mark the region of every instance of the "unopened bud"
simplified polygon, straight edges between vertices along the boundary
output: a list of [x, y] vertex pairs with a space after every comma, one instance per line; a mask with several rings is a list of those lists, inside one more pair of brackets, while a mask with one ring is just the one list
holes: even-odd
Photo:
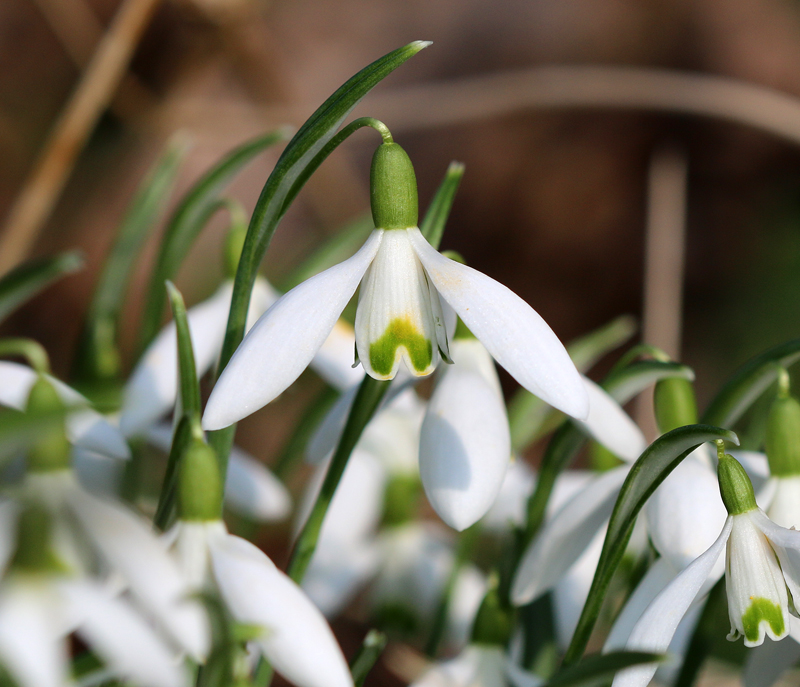
[[372, 160], [370, 179], [370, 195], [373, 220], [376, 228], [389, 230], [416, 227], [418, 223], [418, 200], [416, 179], [414, 169], [409, 157], [400, 145], [393, 143], [382, 143], [377, 149]]
[[670, 377], [658, 381], [655, 386], [654, 397], [655, 414], [659, 431], [663, 434], [680, 427], [697, 423], [698, 417], [697, 406], [692, 383], [684, 378]]

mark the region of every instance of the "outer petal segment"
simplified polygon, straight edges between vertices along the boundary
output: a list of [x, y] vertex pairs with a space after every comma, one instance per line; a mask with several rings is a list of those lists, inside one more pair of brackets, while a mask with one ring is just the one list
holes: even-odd
[[478, 271], [446, 258], [433, 249], [416, 228], [408, 229], [408, 235], [426, 272], [441, 296], [456, 312], [467, 326], [486, 347], [494, 358], [524, 387], [549, 404], [578, 419], [585, 420], [589, 413], [589, 399], [582, 380], [564, 347], [547, 323], [524, 301], [506, 287]]
[[226, 427], [254, 412], [274, 399], [288, 387], [308, 365], [328, 336], [345, 306], [352, 296], [375, 255], [382, 240], [383, 232], [377, 229], [358, 252], [347, 260], [305, 281], [280, 298], [258, 321], [247, 335], [222, 373], [210, 397], [203, 420], [205, 430], [214, 430]]

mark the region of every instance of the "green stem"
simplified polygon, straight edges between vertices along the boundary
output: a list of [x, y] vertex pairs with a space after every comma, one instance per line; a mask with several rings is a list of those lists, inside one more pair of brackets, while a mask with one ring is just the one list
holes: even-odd
[[271, 683], [274, 671], [272, 666], [262, 655], [259, 659], [256, 670], [253, 677], [252, 683], [252, 687], [267, 687]]
[[31, 367], [37, 372], [41, 374], [46, 374], [50, 372], [50, 368], [49, 359], [46, 350], [37, 342], [33, 340], [25, 338], [7, 338], [5, 339], [0, 339], [0, 357], [6, 357], [17, 356], [25, 358]]
[[318, 497], [306, 522], [297, 540], [288, 569], [289, 575], [298, 585], [302, 580], [316, 548], [323, 521], [351, 454], [361, 436], [364, 429], [374, 414], [390, 385], [390, 381], [380, 381], [366, 375], [358, 390], [338, 445], [332, 458]]
[[367, 634], [358, 652], [350, 664], [351, 672], [355, 687], [362, 687], [367, 676], [370, 671], [380, 657], [387, 643], [387, 635], [372, 628]]

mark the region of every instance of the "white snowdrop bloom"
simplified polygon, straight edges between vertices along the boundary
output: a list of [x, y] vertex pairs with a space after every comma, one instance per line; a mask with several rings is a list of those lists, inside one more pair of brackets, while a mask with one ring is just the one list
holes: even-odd
[[[435, 510], [448, 525], [460, 531], [472, 525], [486, 513], [495, 501], [501, 488], [511, 455], [510, 433], [503, 396], [492, 359], [485, 347], [474, 338], [461, 338], [457, 336], [451, 345], [451, 354], [454, 364], [443, 370], [428, 405], [422, 428], [420, 444], [420, 472], [427, 496]], [[586, 432], [613, 452], [631, 461], [636, 460], [647, 444], [639, 428], [613, 399], [591, 380], [581, 376], [589, 401], [589, 414], [585, 421], [578, 421]]]
[[183, 571], [195, 589], [216, 588], [229, 611], [236, 621], [261, 628], [261, 632], [253, 641], [273, 667], [286, 679], [299, 687], [352, 687], [352, 679], [346, 662], [329, 626], [320, 612], [297, 585], [274, 565], [262, 551], [245, 540], [229, 534], [221, 521], [182, 521], [178, 522], [169, 535]]
[[[145, 351], [126, 384], [120, 418], [120, 426], [125, 436], [135, 436], [145, 431], [173, 408], [177, 399], [178, 377], [177, 335], [175, 321], [170, 321], [160, 332]], [[225, 281], [210, 298], [188, 309], [187, 315], [198, 376], [203, 376], [217, 361], [223, 344], [233, 289], [233, 279]], [[279, 296], [265, 279], [257, 278], [252, 291], [248, 310], [247, 327], [251, 326]]]
[[209, 630], [202, 606], [188, 598], [189, 590], [178, 569], [152, 531], [150, 525], [120, 505], [94, 496], [81, 487], [70, 469], [30, 473], [23, 484], [23, 494], [39, 502], [51, 512], [53, 523], [53, 547], [59, 557], [75, 570], [84, 571], [100, 565], [107, 571], [119, 577], [140, 605], [176, 643], [197, 660], [202, 660], [208, 648]]
[[410, 374], [420, 376], [432, 373], [441, 355], [448, 358], [448, 343], [442, 301], [448, 303], [491, 354], [525, 388], [568, 414], [583, 419], [588, 415], [588, 396], [564, 347], [542, 318], [510, 290], [475, 270], [448, 259], [431, 247], [417, 228], [416, 184], [408, 157], [397, 144], [389, 143], [380, 146], [373, 161], [372, 206], [376, 229], [356, 255], [300, 284], [277, 301], [251, 329], [222, 373], [210, 397], [203, 420], [205, 429], [217, 429], [230, 425], [273, 400], [300, 375], [327, 338], [342, 311], [361, 283], [355, 326], [356, 349], [363, 369], [376, 379], [393, 379], [402, 363]]
[[[767, 635], [774, 640], [782, 639], [789, 632], [789, 602], [800, 598], [800, 532], [783, 528], [772, 522], [756, 504], [752, 486], [744, 469], [732, 456], [720, 455], [718, 470], [722, 499], [729, 513], [721, 533], [711, 547], [683, 570], [651, 602], [634, 626], [625, 649], [662, 653], [667, 649], [680, 622], [703, 589], [707, 587], [709, 576], [721, 555], [726, 550], [725, 574], [731, 630], [728, 639], [743, 637], [746, 646], [759, 646]], [[613, 687], [645, 687], [657, 669], [651, 664], [627, 669], [618, 673], [614, 680]]]
[[[69, 441], [76, 446], [87, 450], [121, 459], [130, 458], [130, 449], [125, 439], [119, 430], [99, 413], [91, 408], [89, 400], [67, 385], [51, 376], [46, 374], [42, 376], [52, 384], [61, 400], [69, 407], [77, 407], [67, 417], [66, 428]], [[29, 367], [16, 363], [0, 360], [0, 405], [4, 405], [21, 411], [25, 409], [30, 392], [39, 377], [38, 373]]]
[[[161, 331], [147, 349], [132, 373], [125, 388], [119, 423], [125, 436], [135, 436], [143, 433], [173, 408], [177, 399], [178, 380], [177, 337], [175, 324], [172, 320]], [[224, 340], [233, 289], [233, 280], [226, 280], [211, 297], [189, 309], [187, 314], [198, 376], [202, 376], [212, 368], [218, 360]], [[312, 364], [320, 376], [336, 388], [343, 390], [359, 382], [363, 375], [361, 371], [352, 369], [354, 338], [352, 327], [344, 322], [337, 322], [315, 357]], [[250, 329], [256, 321], [280, 296], [262, 276], [255, 281], [248, 308], [246, 331]]]
[[[237, 514], [258, 522], [266, 522], [282, 520], [289, 516], [292, 506], [292, 499], [286, 486], [262, 463], [237, 446], [232, 446], [229, 456], [224, 491], [225, 506]], [[172, 427], [167, 424], [159, 424], [147, 430], [146, 437], [150, 443], [168, 454], [172, 443]]]
[[451, 534], [434, 523], [417, 521], [387, 529], [381, 532], [378, 541], [381, 565], [371, 589], [369, 603], [377, 614], [408, 625], [405, 629], [416, 629], [427, 624], [432, 618], [455, 561]]
[[468, 564], [462, 566], [457, 573], [455, 581], [447, 608], [447, 625], [445, 631], [445, 640], [448, 646], [460, 649], [466, 646], [470, 638], [473, 623], [482, 602], [489, 588], [489, 582], [485, 574], [474, 565]]
[[507, 661], [504, 650], [500, 646], [473, 644], [465, 648], [459, 655], [454, 658], [436, 665], [429, 670], [419, 679], [412, 683], [411, 687], [505, 687], [509, 684], [506, 675], [506, 665]]
[[188, 685], [188, 677], [172, 653], [124, 600], [111, 597], [103, 587], [87, 579], [75, 579], [66, 575], [12, 570], [0, 583], [0, 661], [21, 687], [61, 687], [71, 683], [69, 675], [69, 636], [73, 631], [102, 658], [110, 676], [129, 680], [138, 685], [153, 687], [183, 687]]

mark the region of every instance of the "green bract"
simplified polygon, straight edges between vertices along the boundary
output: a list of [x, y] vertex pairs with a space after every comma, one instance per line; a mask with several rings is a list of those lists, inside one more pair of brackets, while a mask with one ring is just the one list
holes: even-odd
[[728, 454], [720, 455], [718, 466], [718, 475], [721, 497], [729, 515], [738, 515], [756, 509], [757, 505], [752, 484], [745, 470], [737, 460]]
[[393, 143], [384, 143], [378, 147], [373, 157], [370, 176], [370, 190], [372, 214], [376, 229], [404, 229], [418, 226], [418, 203], [416, 178], [413, 166], [408, 156], [400, 145]]

